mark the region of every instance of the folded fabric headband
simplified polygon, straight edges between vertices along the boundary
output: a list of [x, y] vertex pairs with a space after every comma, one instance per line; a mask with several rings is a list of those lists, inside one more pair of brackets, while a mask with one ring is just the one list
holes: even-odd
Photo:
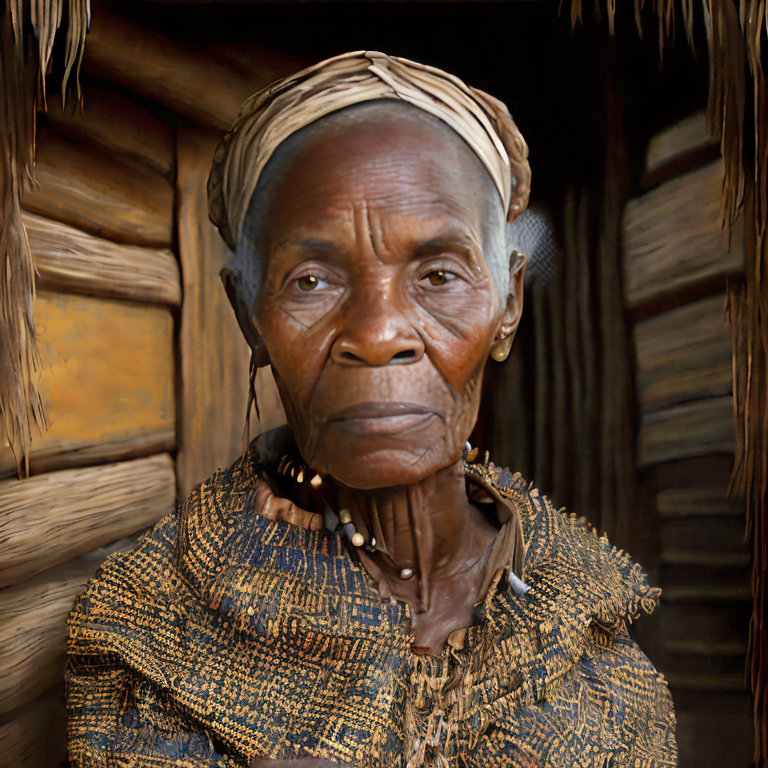
[[528, 148], [504, 104], [479, 90], [469, 87], [457, 78], [438, 69], [376, 52], [361, 51], [348, 53], [323, 61], [292, 76], [275, 82], [250, 98], [244, 103], [235, 122], [216, 150], [208, 183], [209, 216], [233, 251], [241, 234], [248, 209], [262, 171], [279, 144], [295, 132], [326, 115], [355, 104], [381, 99], [400, 99], [440, 118], [458, 133], [479, 157], [495, 182], [510, 222], [526, 208], [530, 189], [530, 170], [527, 159]]

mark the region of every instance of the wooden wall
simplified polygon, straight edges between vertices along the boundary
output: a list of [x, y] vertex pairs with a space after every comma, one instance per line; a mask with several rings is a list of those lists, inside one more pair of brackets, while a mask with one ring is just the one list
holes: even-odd
[[[177, 195], [179, 210], [179, 248], [184, 286], [185, 301], [182, 307], [179, 344], [181, 365], [181, 407], [178, 461], [178, 484], [180, 497], [185, 497], [196, 484], [220, 467], [229, 465], [243, 452], [246, 411], [248, 395], [250, 353], [220, 281], [219, 273], [229, 257], [228, 248], [208, 218], [206, 184], [219, 134], [183, 126], [178, 133], [178, 162]], [[249, 433], [252, 439], [259, 432], [284, 423], [284, 415], [270, 371], [266, 368], [257, 375], [256, 393], [261, 416], [261, 424], [255, 419], [255, 410], [251, 415]]]
[[649, 145], [646, 179], [650, 191], [627, 204], [624, 220], [625, 300], [634, 323], [635, 381], [639, 411], [638, 460], [642, 494], [647, 500], [647, 529], [653, 531], [651, 560], [664, 594], [647, 648], [669, 682], [677, 710], [681, 768], [743, 767], [751, 765], [751, 715], [744, 670], [751, 597], [749, 577], [750, 554], [745, 539], [745, 509], [743, 501], [727, 499], [728, 483], [735, 449], [731, 339], [726, 310], [726, 279], [744, 270], [743, 236], [739, 227], [730, 232], [719, 225], [722, 162], [712, 156], [701, 113], [661, 133]]
[[99, 92], [86, 118], [63, 112], [53, 98], [48, 118], [42, 117], [37, 139], [37, 187], [25, 197], [25, 222], [38, 272], [34, 316], [43, 364], [40, 390], [48, 421], [48, 431], [34, 438], [30, 461], [31, 478], [21, 481], [13, 477], [15, 461], [7, 444], [0, 451], [0, 535], [0, 697], [0, 766], [57, 765], [65, 756], [62, 674], [65, 662], [66, 617], [76, 596], [107, 554], [129, 545], [138, 533], [172, 510], [176, 485], [173, 453], [176, 443], [175, 315], [181, 303], [181, 281], [174, 246], [174, 133], [171, 125], [156, 118], [140, 104], [113, 93]]
[[[60, 765], [66, 758], [63, 681], [67, 617], [74, 598], [107, 555], [131, 545], [138, 535], [172, 510], [176, 497], [242, 453], [249, 356], [217, 276], [228, 252], [208, 220], [205, 185], [214, 146], [245, 98], [275, 78], [307, 64], [266, 52], [242, 52], [220, 47], [215, 54], [182, 46], [96, 8], [86, 50], [83, 113], [50, 95], [48, 112], [38, 120], [36, 187], [24, 197], [25, 221], [38, 274], [34, 315], [43, 363], [40, 389], [49, 429], [33, 439], [28, 480], [15, 479], [15, 458], [6, 442], [0, 448], [0, 768], [35, 768]], [[258, 389], [264, 429], [283, 422], [274, 385], [268, 373], [259, 379]]]

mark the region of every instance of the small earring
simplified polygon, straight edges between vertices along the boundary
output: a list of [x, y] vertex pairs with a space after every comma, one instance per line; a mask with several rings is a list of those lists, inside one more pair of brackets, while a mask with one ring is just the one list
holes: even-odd
[[511, 350], [513, 340], [513, 336], [511, 334], [501, 339], [492, 346], [490, 353], [491, 357], [498, 362], [502, 362], [506, 360]]

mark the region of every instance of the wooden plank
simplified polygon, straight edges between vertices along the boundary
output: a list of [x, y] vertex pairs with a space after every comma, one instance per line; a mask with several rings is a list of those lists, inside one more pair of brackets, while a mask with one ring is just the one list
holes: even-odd
[[36, 768], [45, 764], [47, 720], [49, 708], [46, 701], [42, 701], [35, 707], [30, 708], [8, 723], [0, 727], [0, 768]]
[[670, 550], [697, 552], [741, 553], [748, 556], [750, 547], [746, 544], [746, 517], [724, 516], [726, 517], [682, 517], [662, 519], [660, 535], [661, 539], [662, 552]]
[[706, 114], [704, 110], [700, 110], [664, 129], [650, 139], [646, 155], [646, 171], [652, 173], [678, 158], [701, 148], [709, 146], [715, 147], [719, 146], [719, 140], [710, 136], [707, 129]]
[[168, 453], [157, 456], [105, 466], [69, 470], [45, 474], [22, 481], [8, 480], [0, 482], [0, 587], [18, 583], [40, 572], [149, 526], [171, 511], [176, 496], [174, 464]]
[[692, 639], [690, 640], [668, 641], [663, 644], [666, 650], [673, 653], [697, 655], [725, 656], [726, 655], [742, 655], [746, 654], [747, 648], [746, 640], [741, 642], [713, 642], [706, 639]]
[[[183, 128], [178, 134], [178, 232], [184, 296], [179, 342], [182, 372], [182, 390], [180, 406], [180, 440], [177, 464], [180, 497], [185, 497], [194, 486], [221, 466], [227, 466], [243, 452], [243, 436], [248, 389], [250, 354], [218, 275], [230, 256], [230, 252], [208, 218], [206, 184], [217, 137]], [[257, 395], [262, 419], [261, 428], [267, 430], [286, 422], [271, 373], [263, 368], [257, 376]], [[253, 438], [258, 432], [258, 424], [253, 419], [250, 433]]]
[[66, 737], [66, 710], [64, 700], [64, 685], [62, 679], [55, 688], [46, 692], [36, 700], [3, 716], [7, 721], [0, 725], [0, 768], [41, 768], [41, 766], [59, 766], [65, 764], [67, 756]]
[[[43, 367], [39, 390], [49, 421], [45, 434], [33, 436], [30, 464], [35, 472], [38, 458], [92, 450], [94, 446], [106, 453], [111, 444], [117, 444], [118, 451], [124, 451], [125, 443], [148, 442], [155, 449], [158, 443], [165, 445], [175, 426], [173, 318], [168, 308], [69, 294], [59, 294], [40, 291], [35, 302], [34, 315]], [[0, 474], [12, 473], [16, 462], [6, 441], [0, 445]]]
[[59, 288], [94, 295], [126, 299], [138, 302], [154, 302], [178, 306], [181, 302], [181, 285], [178, 264], [172, 252], [167, 249], [157, 249], [117, 244], [88, 234], [68, 225], [26, 212], [23, 217], [37, 273], [37, 285], [46, 288]]
[[67, 103], [66, 109], [62, 111], [60, 94], [48, 93], [48, 108], [44, 118], [57, 132], [90, 143], [97, 143], [129, 164], [138, 162], [170, 179], [173, 173], [175, 162], [174, 130], [170, 124], [157, 118], [143, 106], [111, 91], [86, 84], [84, 88], [83, 110], [74, 98]]
[[684, 487], [670, 488], [660, 491], [657, 495], [657, 507], [661, 518], [726, 516], [747, 519], [743, 501], [729, 499], [723, 487]]
[[[30, 476], [72, 468], [103, 465], [155, 455], [175, 450], [176, 446], [175, 428], [170, 427], [160, 431], [134, 435], [125, 438], [113, 439], [106, 443], [98, 439], [90, 440], [66, 439], [50, 441], [37, 448], [30, 464]], [[16, 467], [11, 456], [0, 445], [0, 479], [16, 476]]]
[[660, 554], [659, 560], [660, 564], [715, 568], [747, 568], [752, 560], [748, 552], [722, 552], [718, 551], [704, 552], [695, 552], [671, 549], [667, 549]]
[[36, 576], [25, 582], [0, 590], [0, 668], [5, 672], [0, 679], [0, 713], [8, 712], [34, 699], [63, 678], [66, 654], [66, 620], [76, 596], [108, 555], [128, 548], [134, 543], [135, 536], [94, 551]]
[[686, 401], [732, 394], [732, 363], [730, 330], [725, 319], [725, 295], [718, 295], [660, 314], [636, 324], [633, 332], [636, 349], [638, 401], [643, 411], [647, 412]]
[[694, 401], [644, 415], [641, 421], [639, 440], [638, 465], [643, 466], [678, 459], [715, 453], [733, 453], [735, 449], [735, 440], [732, 397], [726, 396]]
[[752, 591], [748, 585], [743, 586], [735, 585], [705, 586], [693, 585], [695, 586], [673, 586], [665, 587], [662, 592], [662, 600], [671, 603], [729, 603], [745, 602], [752, 603]]
[[273, 54], [267, 51], [252, 51], [253, 64], [248, 70], [219, 61], [202, 48], [183, 44], [97, 8], [94, 15], [83, 64], [84, 71], [110, 80], [171, 108], [175, 112], [198, 122], [222, 129], [228, 129], [246, 98], [278, 78], [306, 67], [306, 61]]
[[123, 164], [94, 147], [64, 139], [42, 125], [38, 131], [35, 174], [38, 185], [24, 193], [23, 202], [25, 209], [70, 224], [104, 238], [127, 244], [161, 247], [169, 247], [173, 240], [173, 190], [166, 179], [154, 171]]
[[[674, 642], [696, 638], [705, 638], [712, 642], [743, 642], [748, 635], [749, 619], [751, 612], [749, 601], [722, 602], [715, 605], [685, 601], [667, 602], [660, 610], [665, 626], [665, 640]], [[728, 586], [744, 589], [736, 584]], [[662, 600], [667, 589], [662, 590]], [[715, 583], [711, 588], [718, 588]]]
[[748, 692], [745, 674], [721, 675], [712, 674], [710, 675], [682, 674], [674, 672], [669, 672], [664, 675], [670, 688], [704, 692]]
[[720, 208], [722, 177], [722, 161], [716, 161], [666, 183], [639, 198], [629, 201], [625, 209], [624, 222], [624, 257], [625, 295], [628, 306], [632, 307], [714, 276], [740, 273], [744, 270], [743, 226], [738, 223], [731, 234], [720, 226]]

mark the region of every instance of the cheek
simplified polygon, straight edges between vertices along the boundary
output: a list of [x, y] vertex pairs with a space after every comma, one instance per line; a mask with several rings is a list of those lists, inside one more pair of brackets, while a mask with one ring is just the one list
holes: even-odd
[[327, 344], [321, 329], [312, 329], [319, 332], [309, 332], [298, 325], [294, 319], [289, 316], [278, 307], [266, 302], [260, 306], [259, 311], [254, 313], [254, 321], [267, 349], [284, 406], [295, 414], [295, 418], [303, 421], [313, 390], [327, 360]]
[[479, 390], [479, 382], [489, 355], [495, 332], [495, 327], [487, 311], [458, 312], [438, 317], [432, 315], [423, 323], [423, 332], [427, 340], [427, 354], [435, 367], [452, 388], [466, 399], [472, 399], [475, 390]]

